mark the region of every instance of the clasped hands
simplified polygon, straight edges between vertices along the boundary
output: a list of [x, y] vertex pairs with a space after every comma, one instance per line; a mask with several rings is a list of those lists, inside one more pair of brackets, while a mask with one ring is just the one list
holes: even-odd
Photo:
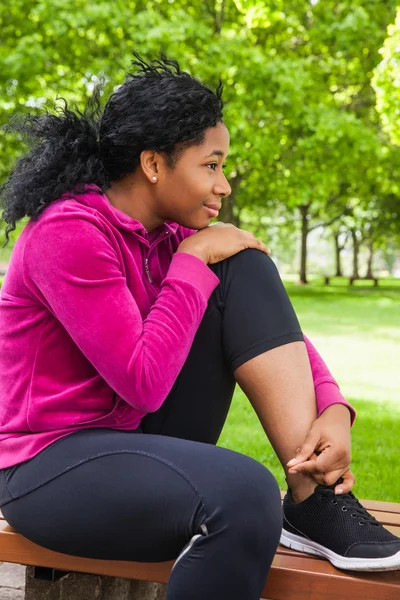
[[302, 445], [296, 452], [296, 456], [287, 463], [288, 474], [300, 473], [311, 476], [317, 483], [325, 485], [333, 485], [340, 477], [344, 480], [334, 488], [336, 494], [348, 493], [352, 488], [355, 482], [355, 478], [349, 468], [351, 459], [350, 412], [345, 405], [335, 404], [328, 407], [313, 423]]

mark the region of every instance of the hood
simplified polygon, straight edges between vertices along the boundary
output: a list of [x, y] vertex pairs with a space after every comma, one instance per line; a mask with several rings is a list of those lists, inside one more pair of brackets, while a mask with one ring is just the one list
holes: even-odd
[[133, 233], [144, 241], [148, 241], [150, 234], [152, 241], [167, 230], [171, 233], [176, 233], [180, 225], [172, 221], [166, 221], [165, 223], [149, 233], [145, 228], [142, 223], [126, 214], [112, 205], [105, 194], [101, 192], [100, 188], [95, 185], [91, 185], [86, 188], [85, 192], [81, 194], [73, 193], [66, 193], [60, 198], [66, 200], [71, 199], [83, 205], [93, 209], [104, 215], [109, 222], [115, 227], [120, 230], [125, 230]]

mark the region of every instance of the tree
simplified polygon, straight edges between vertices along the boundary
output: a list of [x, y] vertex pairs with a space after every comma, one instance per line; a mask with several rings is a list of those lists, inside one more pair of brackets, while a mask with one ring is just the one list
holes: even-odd
[[382, 57], [381, 61], [375, 70], [373, 78], [373, 83], [376, 93], [376, 103], [377, 109], [380, 115], [383, 129], [390, 137], [394, 144], [400, 145], [400, 68], [398, 56], [400, 41], [400, 9], [398, 9], [394, 24], [390, 24], [388, 28], [388, 35], [380, 52]]
[[330, 228], [332, 236], [334, 243], [335, 265], [335, 277], [343, 277], [343, 272], [341, 260], [341, 253], [346, 247], [349, 237], [349, 233], [346, 229], [340, 220], [334, 223]]
[[[298, 0], [196, 0], [110, 1], [68, 0], [10, 0], [9, 4], [0, 6], [1, 43], [0, 48], [0, 124], [6, 122], [13, 112], [35, 111], [44, 106], [51, 107], [57, 95], [82, 105], [101, 76], [105, 79], [105, 94], [121, 81], [129, 67], [132, 49], [136, 49], [147, 59], [154, 58], [160, 50], [179, 61], [183, 67], [214, 88], [220, 77], [225, 87], [225, 119], [231, 134], [231, 148], [226, 171], [233, 190], [232, 196], [224, 202], [223, 219], [239, 223], [244, 210], [263, 216], [266, 210], [280, 210], [300, 219], [303, 239], [301, 279], [306, 282], [307, 236], [312, 228], [334, 222], [344, 212], [349, 196], [355, 196], [354, 189], [364, 178], [364, 165], [373, 162], [380, 146], [379, 122], [374, 108], [375, 98], [370, 82], [372, 70], [379, 60], [378, 50], [384, 40], [386, 26], [395, 16], [395, 2], [387, 0], [320, 1]], [[0, 134], [0, 178], [5, 176], [22, 149], [21, 140]]]

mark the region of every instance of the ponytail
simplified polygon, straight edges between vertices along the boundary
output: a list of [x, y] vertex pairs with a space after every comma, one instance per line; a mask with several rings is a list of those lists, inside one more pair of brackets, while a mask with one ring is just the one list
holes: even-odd
[[108, 181], [100, 156], [98, 142], [98, 123], [100, 115], [99, 89], [96, 89], [82, 114], [78, 109], [71, 110], [65, 100], [56, 109], [56, 114], [47, 113], [38, 116], [26, 115], [16, 117], [6, 126], [6, 130], [22, 134], [27, 140], [30, 150], [26, 155], [19, 159], [14, 169], [7, 180], [0, 188], [0, 197], [3, 208], [2, 218], [8, 225], [6, 229], [6, 238], [8, 243], [10, 234], [16, 227], [16, 222], [23, 217], [37, 218], [49, 204], [68, 191], [83, 192], [85, 184], [96, 184], [102, 189], [107, 187]]

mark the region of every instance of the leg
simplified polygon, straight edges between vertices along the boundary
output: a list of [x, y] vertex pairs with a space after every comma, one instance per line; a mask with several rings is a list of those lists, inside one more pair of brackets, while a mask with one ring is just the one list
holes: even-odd
[[5, 517], [19, 532], [40, 545], [69, 554], [109, 560], [160, 561], [175, 559], [191, 540], [193, 544], [174, 566], [167, 592], [167, 600], [219, 600], [225, 596], [235, 600], [258, 600], [277, 546], [281, 530], [281, 506], [278, 487], [270, 473], [260, 464], [248, 457], [214, 446], [164, 436], [106, 430], [86, 430], [64, 438], [8, 474], [6, 484], [13, 498], [1, 508]]
[[[269, 258], [257, 250], [248, 250], [233, 257], [221, 265], [221, 286], [224, 299], [224, 326], [223, 339], [226, 353], [237, 380], [249, 398], [257, 413], [266, 432], [283, 464], [294, 455], [297, 448], [303, 441], [316, 417], [315, 397], [309, 362], [304, 343], [296, 341], [296, 332], [301, 333], [278, 273]], [[293, 492], [286, 495], [284, 503], [284, 527], [282, 541], [285, 545], [327, 558], [337, 567], [359, 570], [387, 570], [400, 568], [400, 540], [386, 530], [368, 513], [351, 493], [336, 496], [329, 486], [316, 486], [312, 479], [298, 474], [287, 478]]]
[[278, 456], [296, 500], [301, 501], [311, 494], [316, 485], [310, 477], [288, 474], [285, 466], [287, 461], [295, 455], [297, 448], [301, 445], [317, 415], [314, 388], [309, 361], [299, 324], [275, 266], [270, 258], [257, 250], [249, 250], [232, 257], [232, 269], [226, 268], [224, 289], [225, 293], [225, 345], [229, 350], [234, 376], [253, 406], [268, 437]]
[[[256, 250], [247, 250], [212, 266], [221, 283], [210, 300], [208, 309], [198, 331], [188, 358], [169, 396], [159, 411], [143, 418], [143, 431], [213, 443], [217, 442], [228, 412], [236, 379], [250, 400], [282, 464], [294, 456], [316, 418], [316, 407], [313, 383], [308, 357], [299, 324], [274, 264], [268, 256]], [[286, 474], [296, 500], [300, 501], [312, 493], [315, 484], [311, 478], [299, 474], [292, 475]]]
[[314, 389], [307, 353], [303, 343], [297, 342], [271, 350], [252, 359], [235, 370], [235, 378], [251, 402], [270, 441], [285, 471], [288, 484], [292, 491], [292, 496], [296, 502], [301, 502], [313, 493], [316, 483], [311, 477], [300, 474], [293, 475], [288, 473], [286, 463], [295, 456], [297, 448], [301, 446], [312, 424], [317, 417]]

